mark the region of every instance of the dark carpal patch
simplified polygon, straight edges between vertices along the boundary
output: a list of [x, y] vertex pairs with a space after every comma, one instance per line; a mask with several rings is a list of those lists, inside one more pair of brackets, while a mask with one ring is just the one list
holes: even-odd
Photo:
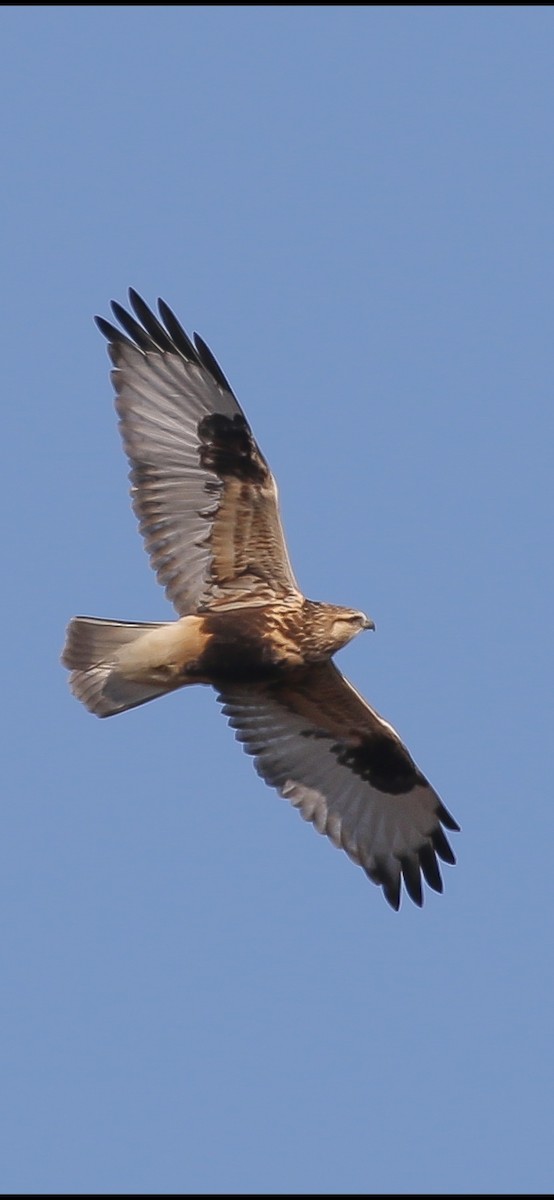
[[200, 440], [200, 460], [203, 467], [213, 472], [221, 478], [232, 477], [251, 483], [261, 483], [268, 477], [268, 469], [257, 448], [245, 418], [240, 414], [229, 417], [219, 412], [205, 416], [197, 427]]
[[387, 794], [396, 795], [408, 793], [417, 785], [427, 786], [427, 781], [415, 765], [407, 751], [399, 741], [387, 733], [379, 730], [371, 733], [366, 733], [352, 739], [350, 744], [338, 743], [333, 747], [339, 762], [348, 767], [361, 778], [380, 791]]

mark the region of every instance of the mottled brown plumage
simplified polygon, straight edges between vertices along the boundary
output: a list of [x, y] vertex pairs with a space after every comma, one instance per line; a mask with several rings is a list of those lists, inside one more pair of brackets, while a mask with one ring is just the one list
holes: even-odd
[[459, 828], [414, 762], [395, 730], [364, 701], [331, 661], [333, 654], [373, 622], [357, 610], [308, 601], [300, 591], [290, 564], [279, 515], [276, 484], [236, 398], [208, 347], [196, 334], [192, 342], [166, 304], [159, 300], [160, 321], [132, 289], [129, 294], [134, 316], [116, 303], [111, 306], [122, 330], [99, 317], [96, 322], [108, 341], [121, 435], [130, 464], [132, 502], [152, 565], [180, 617], [172, 623], [141, 624], [76, 617], [69, 624], [62, 662], [71, 671], [70, 688], [89, 710], [102, 717], [125, 711], [181, 687], [199, 683], [214, 685], [230, 722], [262, 777], [366, 871], [395, 909], [399, 907], [402, 881], [415, 904], [422, 905], [422, 876], [433, 890], [443, 890], [437, 859], [456, 861], [443, 830]]

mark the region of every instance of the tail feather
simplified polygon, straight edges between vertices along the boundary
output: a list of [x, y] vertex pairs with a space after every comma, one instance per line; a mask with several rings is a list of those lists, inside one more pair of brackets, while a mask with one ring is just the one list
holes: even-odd
[[125, 646], [136, 641], [150, 631], [164, 627], [159, 623], [137, 623], [119, 622], [87, 617], [75, 617], [70, 622], [61, 661], [70, 671], [69, 685], [74, 695], [93, 713], [100, 717], [106, 717], [143, 704], [170, 690], [167, 685], [144, 682], [124, 676], [118, 664], [119, 651]]

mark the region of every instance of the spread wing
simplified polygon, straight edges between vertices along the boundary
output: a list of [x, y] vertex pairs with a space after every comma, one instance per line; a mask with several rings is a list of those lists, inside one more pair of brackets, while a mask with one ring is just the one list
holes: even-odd
[[211, 608], [263, 603], [298, 590], [290, 564], [279, 516], [276, 484], [232, 390], [207, 346], [196, 334], [192, 343], [165, 302], [159, 301], [160, 322], [135, 291], [130, 289], [129, 296], [136, 318], [114, 302], [111, 307], [125, 334], [103, 318], [96, 318], [100, 331], [108, 338], [117, 408], [124, 447], [131, 465], [132, 502], [154, 571], [180, 615]]
[[456, 861], [442, 828], [460, 829], [416, 765], [394, 729], [369, 706], [330, 661], [294, 672], [285, 679], [250, 685], [231, 685], [220, 688], [223, 710], [247, 752], [255, 756], [257, 772], [300, 810], [301, 814], [361, 866], [372, 881], [382, 886], [387, 901], [398, 910], [402, 879], [409, 896], [418, 905], [423, 904], [422, 875], [432, 890], [443, 891], [437, 857], [451, 864]]

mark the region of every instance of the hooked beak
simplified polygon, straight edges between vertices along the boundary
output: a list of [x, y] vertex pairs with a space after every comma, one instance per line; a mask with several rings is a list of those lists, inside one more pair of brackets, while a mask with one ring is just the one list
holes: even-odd
[[364, 630], [375, 630], [375, 625], [374, 621], [370, 618], [366, 617], [363, 627]]

